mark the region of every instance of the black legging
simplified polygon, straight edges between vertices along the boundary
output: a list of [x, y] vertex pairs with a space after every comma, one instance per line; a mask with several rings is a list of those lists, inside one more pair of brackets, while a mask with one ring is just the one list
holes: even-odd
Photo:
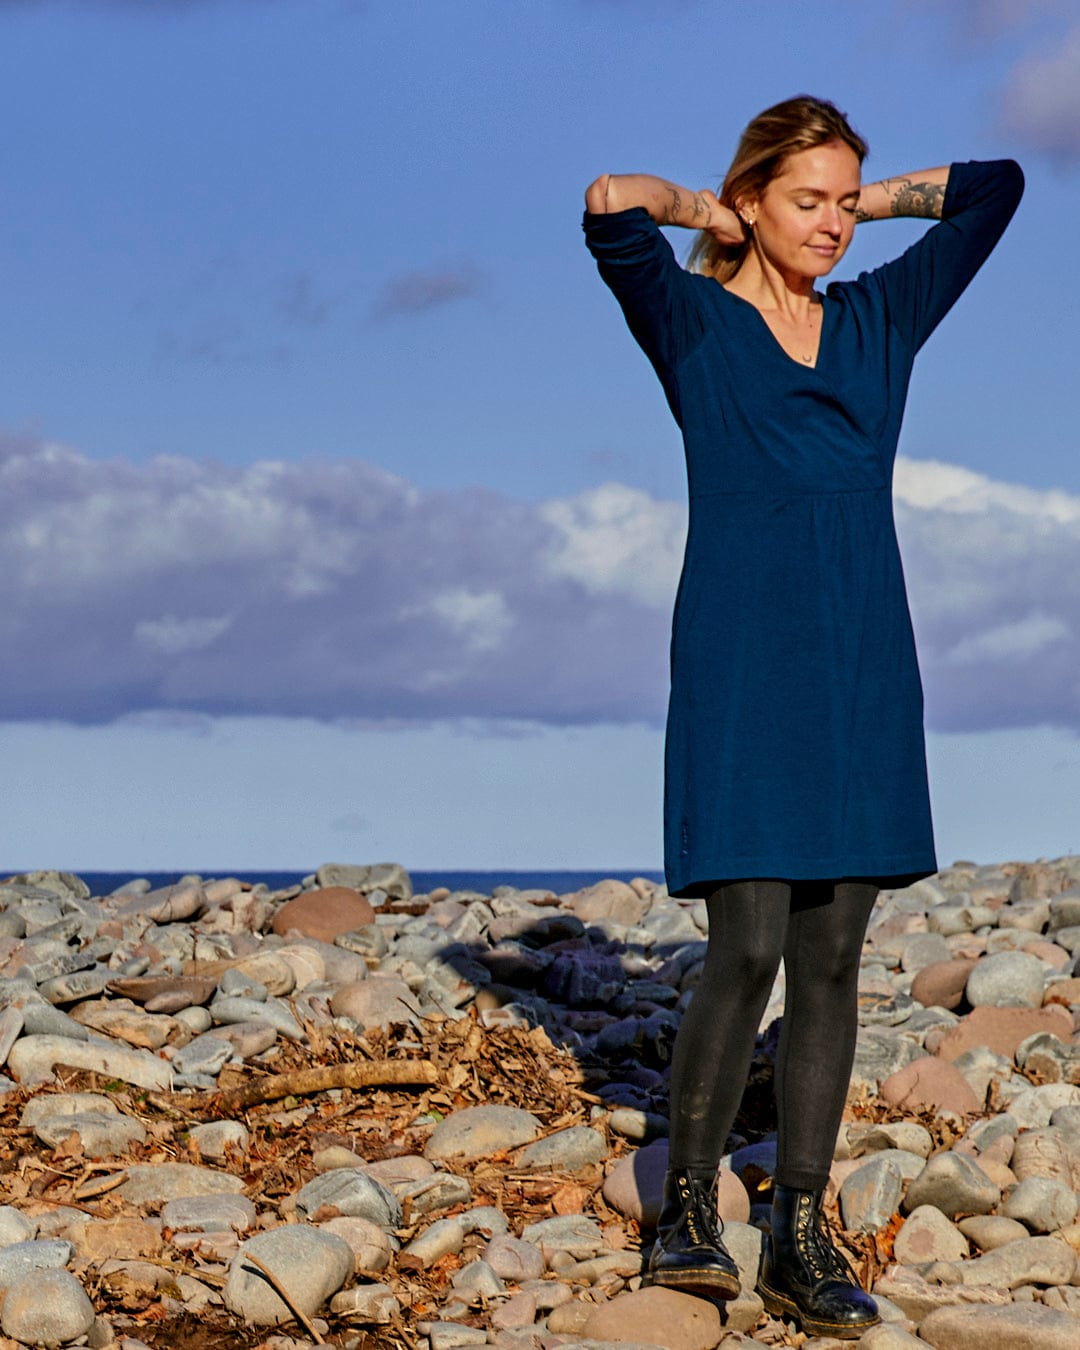
[[782, 955], [785, 963], [786, 995], [775, 1077], [779, 1131], [776, 1182], [791, 1187], [821, 1191], [827, 1181], [851, 1072], [857, 1028], [857, 983], [862, 942], [878, 888], [863, 882], [789, 882], [773, 880], [747, 880], [724, 884], [708, 898], [709, 940], [700, 980], [682, 1021], [674, 1047], [671, 1079], [670, 1162], [710, 1184], [743, 1095], [759, 1026]]

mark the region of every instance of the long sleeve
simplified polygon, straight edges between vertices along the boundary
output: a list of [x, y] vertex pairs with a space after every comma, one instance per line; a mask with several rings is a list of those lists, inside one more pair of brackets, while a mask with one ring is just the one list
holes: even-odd
[[921, 347], [991, 253], [1019, 204], [1024, 184], [1022, 170], [1013, 160], [951, 164], [941, 220], [898, 258], [859, 278], [861, 282], [881, 288], [889, 320], [914, 352]]
[[674, 393], [672, 374], [682, 359], [697, 345], [704, 331], [701, 316], [691, 293], [693, 279], [678, 263], [666, 238], [644, 208], [636, 207], [621, 212], [594, 214], [586, 212], [583, 221], [586, 243], [597, 262], [599, 273], [619, 302], [631, 332], [655, 368], [671, 401]]

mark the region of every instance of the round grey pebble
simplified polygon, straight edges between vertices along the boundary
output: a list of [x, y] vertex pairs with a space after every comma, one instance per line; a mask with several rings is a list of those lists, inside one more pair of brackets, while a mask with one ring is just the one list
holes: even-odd
[[355, 1268], [352, 1248], [341, 1237], [303, 1224], [291, 1224], [259, 1234], [243, 1243], [230, 1263], [223, 1294], [225, 1306], [249, 1323], [271, 1325], [293, 1320], [294, 1315], [258, 1267], [246, 1259], [250, 1253], [271, 1270], [298, 1309], [310, 1318], [343, 1285]]
[[1045, 969], [1042, 962], [1035, 956], [1021, 951], [1003, 951], [981, 958], [970, 973], [966, 988], [966, 996], [972, 1007], [983, 1005], [1039, 1008], [1042, 1003], [1045, 979]]
[[6, 1336], [29, 1345], [57, 1346], [76, 1340], [89, 1332], [95, 1321], [93, 1306], [79, 1281], [65, 1269], [52, 1269], [25, 1274], [8, 1288], [0, 1317], [0, 1324]]

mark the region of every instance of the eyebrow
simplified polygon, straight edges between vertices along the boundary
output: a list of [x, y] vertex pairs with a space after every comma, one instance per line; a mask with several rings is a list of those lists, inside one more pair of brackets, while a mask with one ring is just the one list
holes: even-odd
[[[822, 190], [808, 187], [794, 187], [788, 190], [793, 195], [798, 194], [811, 196], [821, 199], [827, 197], [829, 194]], [[841, 199], [854, 196], [858, 196], [861, 190], [861, 186], [849, 190], [841, 195]]]

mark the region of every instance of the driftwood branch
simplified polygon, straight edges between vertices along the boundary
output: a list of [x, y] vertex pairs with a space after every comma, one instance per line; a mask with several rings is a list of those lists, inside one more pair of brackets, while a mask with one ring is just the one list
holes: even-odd
[[254, 1105], [291, 1096], [304, 1096], [334, 1089], [349, 1088], [431, 1086], [439, 1082], [435, 1066], [428, 1060], [387, 1060], [316, 1067], [267, 1076], [238, 1088], [223, 1091], [213, 1099], [220, 1107], [243, 1110]]

